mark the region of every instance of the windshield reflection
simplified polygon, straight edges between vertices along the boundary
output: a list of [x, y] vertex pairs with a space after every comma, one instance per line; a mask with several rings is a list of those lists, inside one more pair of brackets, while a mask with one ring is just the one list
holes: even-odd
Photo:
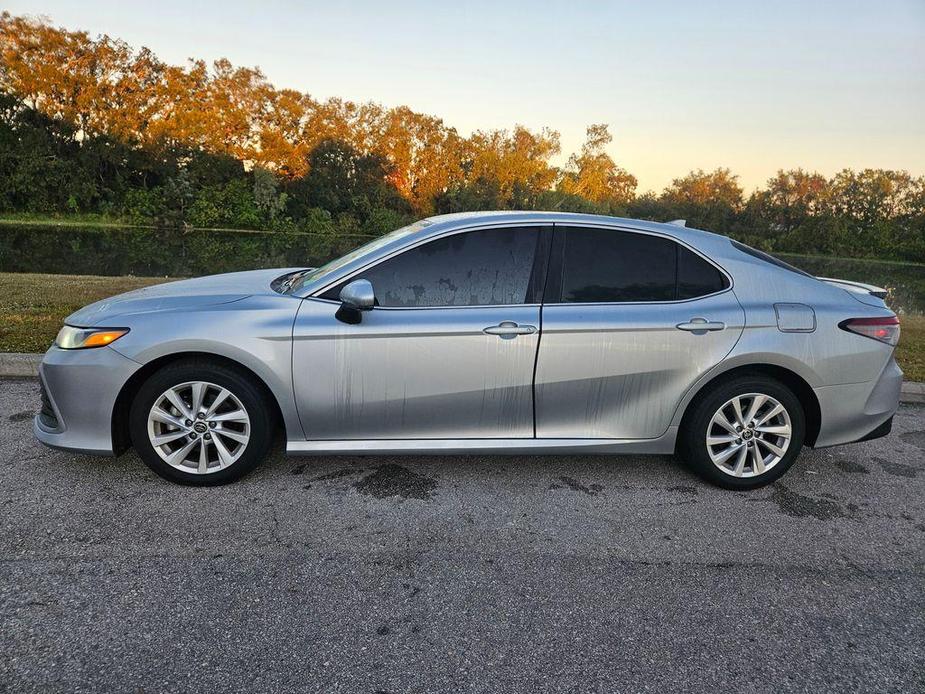
[[306, 285], [321, 279], [353, 261], [377, 250], [400, 238], [410, 235], [430, 225], [429, 220], [421, 220], [410, 225], [398, 229], [373, 240], [338, 258], [334, 259], [322, 266], [307, 271], [296, 279], [287, 289], [285, 293], [297, 293]]

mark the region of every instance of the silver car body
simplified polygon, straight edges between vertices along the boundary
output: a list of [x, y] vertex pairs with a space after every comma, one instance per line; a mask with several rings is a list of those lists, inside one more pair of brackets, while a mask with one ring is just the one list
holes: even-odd
[[[551, 453], [556, 452], [671, 453], [687, 404], [716, 377], [740, 366], [772, 369], [797, 383], [810, 418], [808, 444], [825, 447], [859, 440], [889, 420], [897, 408], [902, 376], [889, 345], [841, 330], [839, 323], [849, 318], [893, 316], [882, 300], [862, 285], [820, 280], [781, 268], [740, 250], [726, 237], [681, 226], [588, 215], [536, 212], [503, 212], [438, 216], [412, 225], [343, 258], [281, 293], [270, 284], [298, 268], [252, 271], [174, 282], [128, 293], [90, 305], [67, 318], [69, 326], [128, 328], [129, 332], [109, 347], [81, 350], [48, 349], [39, 372], [56, 424], [37, 416], [35, 435], [47, 445], [100, 454], [119, 453], [125, 444], [124, 425], [133, 390], [154, 368], [180, 355], [203, 354], [236, 362], [262, 381], [277, 402], [290, 454], [371, 453]], [[603, 228], [670, 238], [715, 264], [729, 279], [729, 289], [695, 299], [638, 303], [539, 304], [429, 308], [373, 308], [355, 325], [336, 319], [339, 302], [319, 297], [328, 289], [390, 257], [443, 236], [506, 226]], [[520, 327], [514, 335], [501, 333], [510, 322]]]

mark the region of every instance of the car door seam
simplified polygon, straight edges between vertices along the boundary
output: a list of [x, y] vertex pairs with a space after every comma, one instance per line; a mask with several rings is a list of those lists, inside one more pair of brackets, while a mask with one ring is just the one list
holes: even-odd
[[544, 244], [544, 250], [546, 254], [543, 282], [539, 300], [538, 332], [531, 384], [531, 392], [533, 423], [533, 438], [537, 439], [537, 408], [536, 377], [543, 332], [543, 315], [553, 248], [556, 233], [555, 224], [544, 228], [542, 233], [548, 234], [548, 242]]

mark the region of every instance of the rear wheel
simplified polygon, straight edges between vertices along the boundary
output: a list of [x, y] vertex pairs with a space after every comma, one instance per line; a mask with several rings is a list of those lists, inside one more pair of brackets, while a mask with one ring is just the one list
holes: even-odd
[[133, 403], [130, 415], [130, 431], [134, 447], [146, 465], [159, 475], [175, 483], [204, 486], [228, 483], [246, 474], [264, 459], [272, 439], [272, 411], [258, 385], [238, 370], [203, 360], [173, 363], [153, 374], [141, 387]]
[[702, 477], [724, 488], [746, 490], [765, 486], [782, 476], [795, 461], [803, 445], [805, 430], [804, 412], [797, 397], [785, 386], [772, 378], [757, 375], [739, 377], [721, 384], [694, 403], [680, 433], [679, 450], [686, 462]]

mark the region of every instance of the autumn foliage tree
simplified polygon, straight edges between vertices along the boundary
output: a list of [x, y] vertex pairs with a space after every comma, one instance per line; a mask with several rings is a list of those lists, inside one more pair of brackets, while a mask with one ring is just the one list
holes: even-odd
[[606, 146], [613, 140], [605, 123], [588, 126], [586, 141], [579, 154], [573, 154], [569, 160], [559, 185], [560, 190], [612, 208], [624, 208], [634, 200], [638, 180], [616, 164], [606, 151]]
[[117, 39], [54, 27], [44, 21], [0, 13], [0, 211], [104, 214], [144, 223], [294, 230], [358, 236], [376, 234], [421, 215], [477, 209], [543, 209], [625, 215], [661, 220], [684, 218], [689, 224], [728, 233], [770, 249], [925, 259], [925, 178], [888, 170], [845, 170], [830, 178], [804, 170], [781, 171], [748, 197], [731, 170], [695, 171], [675, 179], [663, 192], [637, 195], [637, 180], [610, 156], [612, 137], [606, 124], [589, 125], [585, 144], [559, 167], [560, 133], [546, 128], [536, 131], [517, 125], [509, 129], [479, 130], [466, 137], [439, 118], [406, 108], [315, 97], [295, 90], [275, 88], [257, 68], [235, 66], [226, 59], [169, 65], [145, 48], [136, 49]]

